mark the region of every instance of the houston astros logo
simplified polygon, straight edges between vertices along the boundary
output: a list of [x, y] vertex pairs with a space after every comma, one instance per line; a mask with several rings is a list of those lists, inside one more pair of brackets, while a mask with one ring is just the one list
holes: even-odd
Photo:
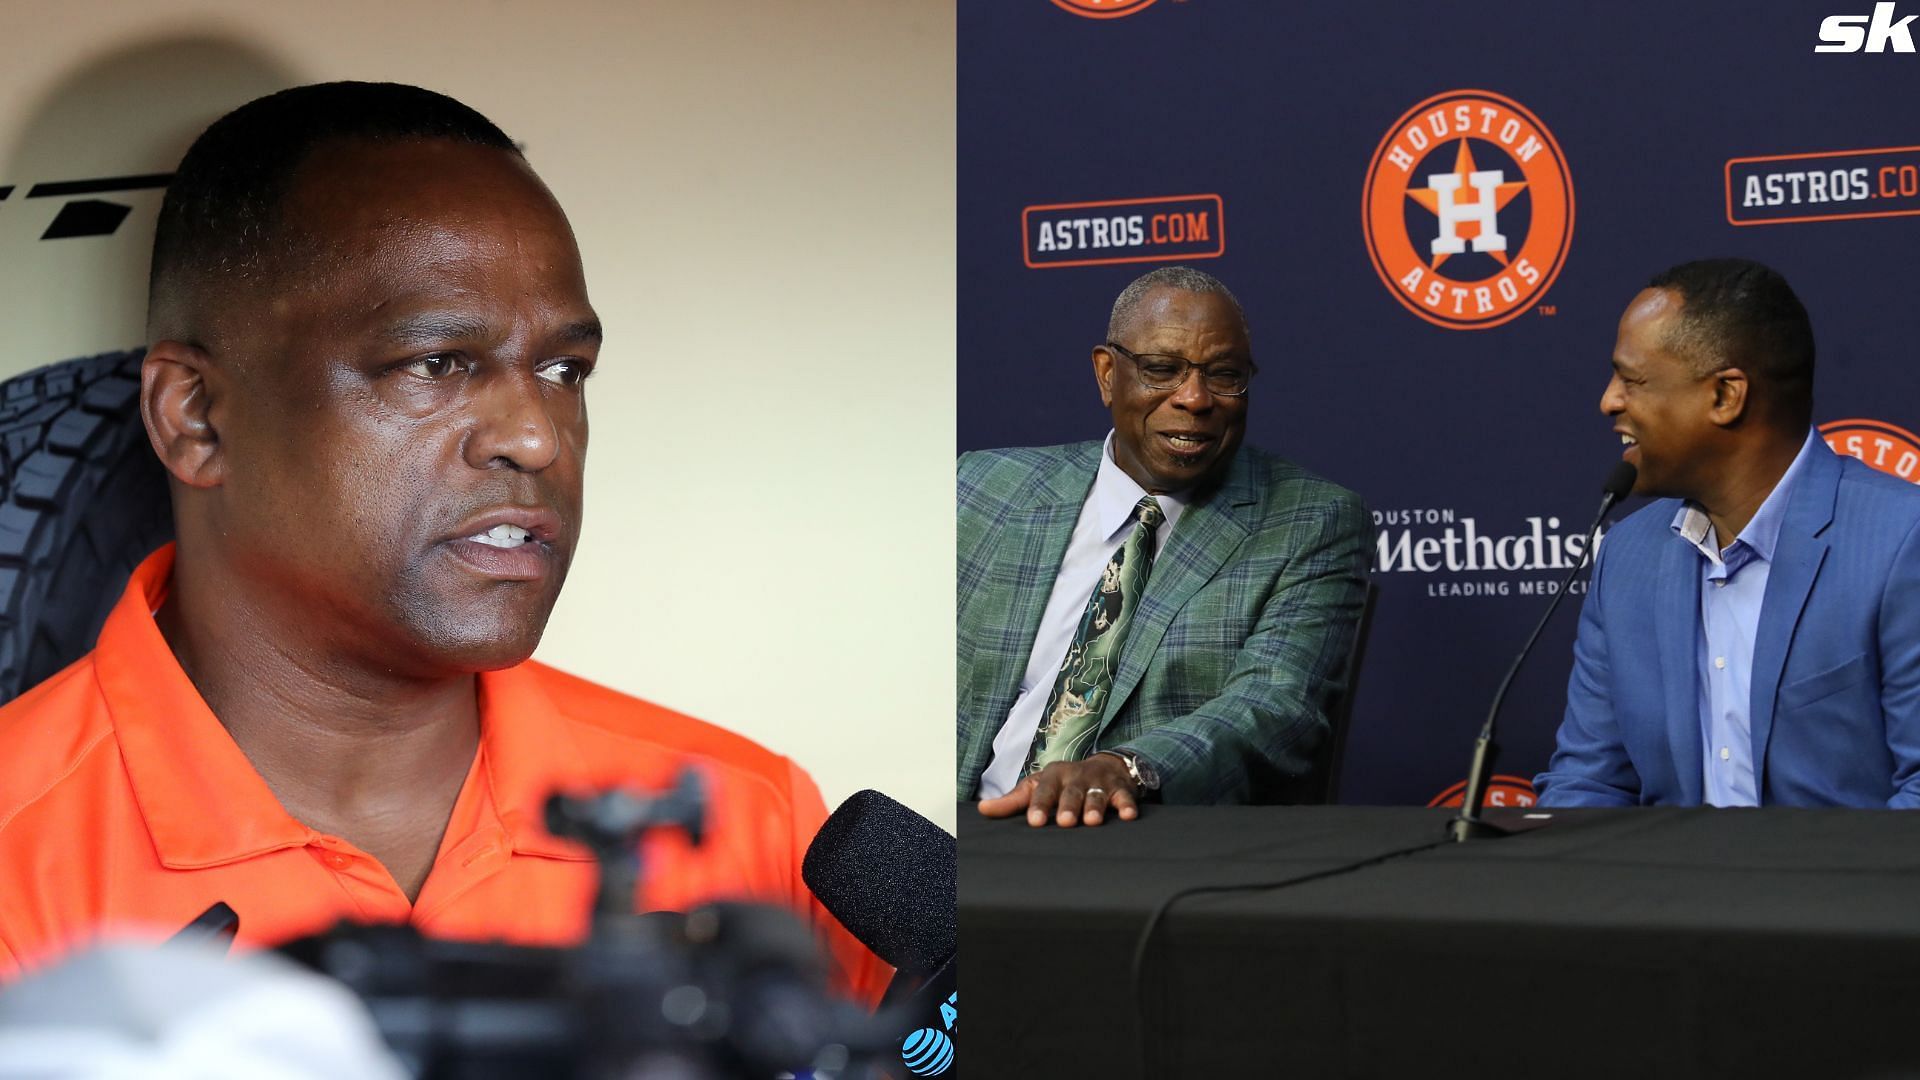
[[1379, 144], [1368, 170], [1363, 199], [1363, 226], [1372, 261], [1383, 282], [1406, 307], [1427, 321], [1451, 329], [1483, 329], [1503, 324], [1529, 309], [1545, 294], [1565, 261], [1574, 218], [1573, 190], [1562, 151], [1544, 125], [1517, 102], [1487, 91], [1455, 90], [1428, 98], [1400, 117]]
[[1051, 0], [1055, 5], [1074, 14], [1092, 18], [1114, 18], [1133, 14], [1151, 5], [1156, 0]]
[[[1497, 774], [1492, 776], [1482, 800], [1482, 807], [1529, 807], [1535, 805], [1536, 794], [1531, 781], [1525, 777]], [[1428, 807], [1459, 808], [1464, 801], [1466, 781], [1462, 780], [1448, 787], [1429, 802]]]
[[1865, 419], [1844, 419], [1818, 425], [1825, 442], [1837, 453], [1854, 457], [1874, 468], [1920, 485], [1920, 435], [1889, 423]]

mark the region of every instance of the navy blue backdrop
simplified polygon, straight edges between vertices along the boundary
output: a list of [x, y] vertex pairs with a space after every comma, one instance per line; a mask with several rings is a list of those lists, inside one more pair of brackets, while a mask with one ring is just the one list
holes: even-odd
[[[1248, 439], [1359, 491], [1374, 510], [1384, 541], [1374, 572], [1381, 594], [1343, 776], [1343, 802], [1428, 803], [1458, 781], [1494, 684], [1545, 602], [1533, 590], [1554, 578], [1552, 540], [1584, 527], [1620, 445], [1597, 410], [1619, 313], [1650, 275], [1678, 261], [1729, 253], [1761, 259], [1785, 273], [1812, 312], [1818, 341], [1817, 417], [1838, 447], [1920, 482], [1920, 376], [1913, 335], [1920, 288], [1920, 54], [1898, 51], [1920, 24], [1920, 0], [1870, 22], [1872, 0], [1764, 4], [1619, 2], [1603, 5], [1286, 4], [1216, 0], [999, 0], [959, 4], [959, 442], [962, 449], [1096, 439], [1108, 429], [1088, 363], [1116, 291], [1152, 266], [1185, 261], [1220, 276], [1244, 302], [1261, 371], [1253, 389]], [[1546, 761], [1563, 704], [1576, 594], [1522, 674], [1504, 715], [1501, 773], [1529, 777]], [[1496, 228], [1506, 251], [1468, 249], [1433, 263], [1445, 202], [1468, 203], [1429, 178], [1455, 172], [1463, 139], [1479, 172], [1501, 171]], [[1826, 16], [1856, 14], [1864, 51], [1816, 53]], [[1363, 196], [1377, 199], [1379, 214], [1363, 225]]]

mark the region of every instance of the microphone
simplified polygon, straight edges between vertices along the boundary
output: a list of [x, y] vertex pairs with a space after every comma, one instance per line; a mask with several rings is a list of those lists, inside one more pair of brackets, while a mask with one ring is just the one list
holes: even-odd
[[869, 789], [850, 796], [823, 824], [809, 846], [802, 865], [802, 878], [818, 899], [858, 940], [904, 975], [930, 976], [954, 956], [956, 937], [956, 843], [953, 837], [921, 816], [882, 793]]
[[902, 1064], [919, 1075], [940, 1074], [951, 1080], [957, 1022], [957, 963], [956, 840], [933, 823], [882, 793], [868, 789], [850, 796], [824, 823], [808, 847], [801, 874], [810, 890], [855, 938], [898, 971], [880, 1003], [879, 1014], [895, 1020], [902, 1035]]
[[1494, 738], [1497, 715], [1522, 664], [1531, 651], [1578, 572], [1592, 555], [1598, 531], [1607, 514], [1619, 500], [1631, 491], [1637, 477], [1637, 468], [1629, 462], [1621, 460], [1607, 477], [1599, 509], [1587, 532], [1587, 542], [1580, 557], [1556, 591], [1544, 614], [1500, 683], [1475, 746], [1459, 815], [1448, 824], [1453, 841], [1460, 842], [1479, 836], [1504, 835], [1511, 831], [1482, 819], [1481, 806], [1499, 750]]
[[214, 946], [223, 951], [229, 947], [238, 933], [239, 917], [232, 907], [223, 901], [217, 901], [168, 939], [167, 944], [194, 943], [203, 943]]

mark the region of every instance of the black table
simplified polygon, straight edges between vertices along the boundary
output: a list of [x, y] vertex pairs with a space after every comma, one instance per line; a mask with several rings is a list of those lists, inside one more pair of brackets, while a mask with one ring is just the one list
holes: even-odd
[[1281, 881], [1441, 838], [1448, 812], [1404, 807], [1152, 807], [1140, 820], [1092, 829], [1029, 829], [1021, 819], [988, 821], [961, 805], [958, 832], [967, 1073], [990, 1077], [1287, 1076], [1424, 1077], [1472, 1072], [1491, 1077], [1920, 1076], [1920, 813], [1828, 810], [1627, 810], [1558, 812], [1548, 826], [1521, 835], [1440, 847], [1290, 888], [1184, 898], [1156, 930], [1144, 981], [1151, 1069], [1143, 1069], [1128, 962], [1151, 910], [1187, 886]]

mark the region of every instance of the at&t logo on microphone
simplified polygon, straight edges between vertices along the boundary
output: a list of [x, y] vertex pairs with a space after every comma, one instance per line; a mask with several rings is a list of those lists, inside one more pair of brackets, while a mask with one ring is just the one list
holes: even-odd
[[907, 1036], [902, 1045], [902, 1061], [911, 1072], [918, 1076], [936, 1076], [945, 1073], [952, 1067], [955, 1057], [955, 1046], [951, 1034], [957, 1024], [957, 990], [939, 1007], [945, 1031], [930, 1027], [920, 1029]]

